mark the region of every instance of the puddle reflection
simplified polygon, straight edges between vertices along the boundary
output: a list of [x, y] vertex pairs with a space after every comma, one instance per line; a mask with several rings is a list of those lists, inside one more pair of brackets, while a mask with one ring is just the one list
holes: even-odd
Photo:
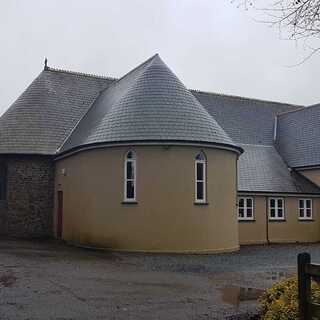
[[274, 283], [285, 279], [294, 276], [296, 272], [295, 269], [290, 270], [286, 269], [270, 269], [266, 271], [250, 272], [232, 272], [214, 273], [209, 275], [208, 279], [215, 288], [221, 293], [221, 297], [224, 302], [235, 306], [239, 306], [241, 302], [256, 302], [261, 297], [265, 290], [256, 288], [254, 287], [257, 286], [264, 288], [268, 288]]
[[222, 300], [227, 303], [230, 304], [237, 306], [242, 302], [251, 301], [255, 301], [259, 299], [262, 295], [264, 292], [264, 290], [255, 288], [242, 287], [238, 286], [227, 286], [225, 287], [217, 289], [222, 293]]

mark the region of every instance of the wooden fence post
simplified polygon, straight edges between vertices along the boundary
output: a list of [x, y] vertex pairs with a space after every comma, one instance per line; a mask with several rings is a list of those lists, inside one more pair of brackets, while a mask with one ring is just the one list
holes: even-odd
[[298, 254], [298, 291], [299, 307], [299, 311], [300, 319], [303, 320], [308, 320], [310, 319], [309, 314], [309, 309], [308, 302], [310, 298], [311, 290], [311, 277], [305, 271], [305, 266], [311, 262], [311, 258], [309, 253], [302, 253]]

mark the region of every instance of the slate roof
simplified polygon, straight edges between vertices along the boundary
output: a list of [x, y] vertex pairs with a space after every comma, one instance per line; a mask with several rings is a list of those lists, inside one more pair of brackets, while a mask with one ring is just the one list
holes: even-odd
[[293, 105], [283, 103], [218, 94], [192, 90], [192, 92], [199, 101], [217, 121], [223, 128], [231, 138], [243, 148], [244, 152], [240, 157], [238, 163], [238, 190], [245, 192], [288, 193], [293, 193], [320, 194], [320, 189], [311, 182], [294, 171], [289, 171], [288, 166], [280, 154], [275, 147], [274, 140], [274, 132], [275, 118], [280, 114], [286, 112], [294, 114], [296, 110], [301, 110], [305, 109], [303, 106]]
[[155, 55], [144, 63], [133, 70], [120, 79], [116, 81], [100, 94], [90, 109], [61, 149], [62, 152], [92, 144], [121, 142], [154, 141], [173, 141], [217, 144], [229, 146], [240, 150], [215, 120], [173, 73], [161, 59], [159, 55]]
[[274, 125], [274, 119], [277, 114], [302, 108], [302, 106], [293, 105], [276, 102], [253, 99], [227, 95], [210, 93], [192, 90], [192, 92], [199, 101], [216, 120], [236, 143], [249, 144], [273, 145]]
[[274, 146], [268, 145], [241, 145], [245, 152], [240, 157], [238, 163], [238, 191], [248, 192], [283, 193], [294, 193], [319, 194], [320, 192], [318, 187], [298, 173], [293, 170], [290, 170]]
[[304, 167], [320, 165], [320, 104], [308, 107], [296, 112], [285, 113], [278, 116], [277, 135], [277, 141], [276, 139], [277, 146], [283, 157], [290, 167]]
[[[304, 177], [288, 169], [288, 165], [292, 167], [304, 165], [319, 164], [320, 155], [319, 124], [320, 105], [307, 108], [300, 106], [191, 90], [187, 90], [160, 58], [156, 55], [118, 80], [112, 78], [95, 76], [48, 68], [41, 73], [0, 119], [0, 153], [11, 153], [57, 155], [61, 151], [65, 151], [90, 144], [124, 141], [149, 140], [171, 140], [203, 142], [241, 147], [246, 151], [240, 156], [238, 172], [238, 182], [239, 190], [245, 192], [299, 193], [320, 193], [319, 189]], [[277, 144], [273, 141], [275, 117], [278, 113]]]
[[82, 74], [52, 70], [48, 69], [41, 72], [40, 74], [4, 114], [0, 117], [0, 153], [37, 154], [55, 154], [57, 150], [82, 116], [84, 115], [95, 99], [100, 91], [108, 86], [114, 79], [90, 76]]

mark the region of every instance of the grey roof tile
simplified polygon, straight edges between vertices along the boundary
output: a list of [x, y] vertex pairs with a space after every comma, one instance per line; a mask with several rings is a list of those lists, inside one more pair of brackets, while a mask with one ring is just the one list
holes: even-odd
[[193, 90], [192, 92], [202, 105], [206, 107], [208, 111], [216, 120], [236, 143], [271, 145], [273, 144], [273, 140], [274, 120], [276, 115], [283, 112], [302, 108], [302, 106], [293, 105], [275, 102], [252, 99], [234, 96], [196, 91]]
[[292, 167], [300, 167], [320, 165], [320, 104], [311, 106], [299, 111], [286, 113], [282, 114], [278, 116], [277, 135], [276, 143], [278, 148], [288, 165]]
[[155, 55], [144, 63], [111, 85], [100, 95], [64, 145], [61, 151], [64, 152], [79, 147], [92, 144], [112, 142], [145, 141], [187, 141], [228, 145], [237, 148], [232, 140], [198, 101], [163, 62], [159, 56]]
[[99, 92], [107, 87], [114, 79], [89, 76], [81, 74], [51, 70], [49, 69], [40, 73], [40, 74], [13, 104], [0, 119], [0, 153], [54, 154], [64, 141], [66, 137], [95, 99]]
[[280, 113], [304, 109], [304, 107], [300, 106], [240, 97], [196, 91], [191, 91], [200, 102], [217, 121], [234, 141], [244, 149], [244, 153], [240, 156], [238, 164], [238, 189], [242, 191], [251, 192], [297, 193], [315, 193], [320, 192], [318, 188], [305, 178], [293, 171], [289, 170], [281, 155], [279, 154], [274, 145], [274, 129], [275, 117]]
[[[241, 191], [252, 192], [316, 193], [320, 190], [310, 182], [293, 171], [289, 171], [286, 164], [273, 145], [274, 118], [277, 114], [302, 108], [298, 106], [197, 91], [191, 90], [193, 97], [189, 92], [159, 58], [153, 57], [116, 82], [112, 79], [50, 69], [41, 73], [0, 119], [0, 153], [14, 153], [55, 154], [65, 141], [63, 151], [79, 145], [101, 142], [154, 139], [159, 140], [186, 140], [229, 144], [240, 143], [246, 152], [240, 156], [238, 184]], [[292, 166], [319, 163], [320, 156], [320, 143], [316, 143], [319, 135], [319, 113], [316, 107], [297, 112], [292, 112], [279, 116], [278, 125], [278, 147], [285, 160]]]
[[241, 145], [245, 152], [240, 157], [238, 163], [238, 190], [248, 192], [259, 192], [282, 193], [295, 193], [320, 194], [320, 189], [311, 182], [293, 170], [289, 169], [274, 146], [252, 145]]

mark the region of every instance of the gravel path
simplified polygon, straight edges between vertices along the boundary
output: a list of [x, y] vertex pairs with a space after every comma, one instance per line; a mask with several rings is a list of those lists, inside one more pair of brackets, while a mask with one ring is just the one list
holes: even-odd
[[38, 242], [6, 240], [0, 242], [0, 320], [63, 319], [130, 319], [134, 320], [147, 319], [175, 319], [179, 320], [196, 319], [224, 319], [241, 314], [256, 313], [256, 300], [263, 290], [276, 281], [294, 274], [296, 269], [296, 257], [299, 252], [311, 252], [313, 262], [320, 262], [320, 244], [295, 245], [250, 246], [241, 248], [240, 252], [215, 255], [194, 255], [138, 254], [95, 251], [72, 247], [53, 241]]

